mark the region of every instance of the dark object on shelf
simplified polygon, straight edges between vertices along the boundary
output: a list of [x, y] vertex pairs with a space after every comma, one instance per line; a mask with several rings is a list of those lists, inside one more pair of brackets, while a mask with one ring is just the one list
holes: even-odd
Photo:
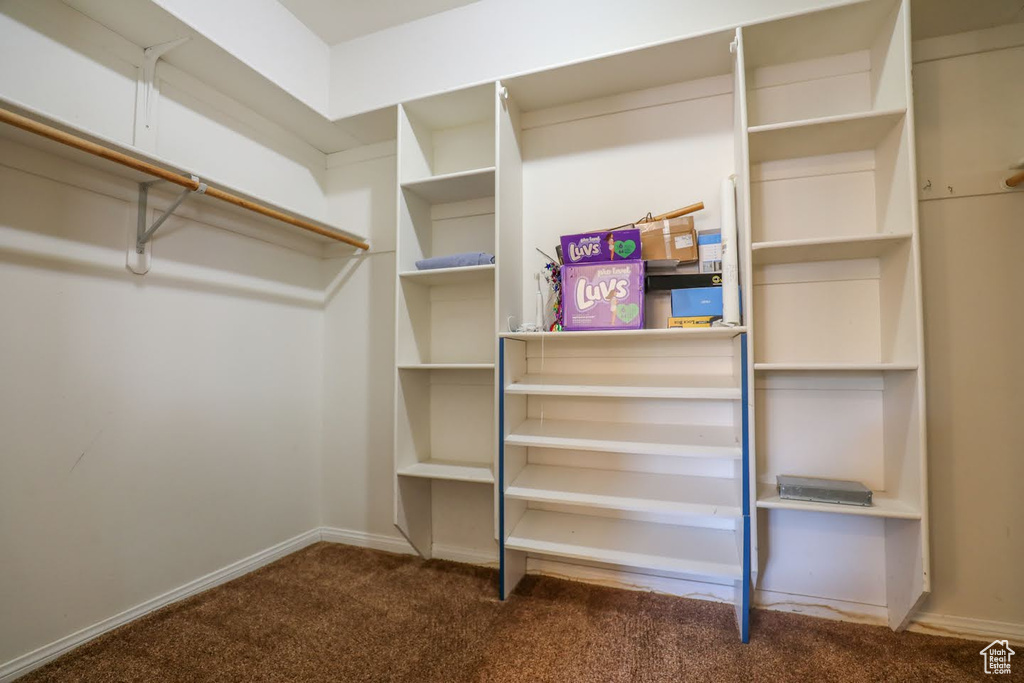
[[872, 491], [859, 482], [852, 481], [782, 475], [777, 475], [777, 484], [779, 496], [783, 499], [846, 505], [866, 506], [872, 506]]
[[691, 274], [668, 274], [664, 275], [650, 274], [645, 279], [646, 291], [659, 291], [720, 286], [722, 285], [722, 273], [693, 273]]

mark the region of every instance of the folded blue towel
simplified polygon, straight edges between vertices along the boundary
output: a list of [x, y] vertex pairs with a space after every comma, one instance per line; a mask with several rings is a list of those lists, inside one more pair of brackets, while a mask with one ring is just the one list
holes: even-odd
[[479, 252], [467, 252], [452, 255], [436, 257], [420, 260], [415, 263], [417, 269], [422, 270], [427, 270], [444, 268], [463, 267], [493, 264], [495, 260], [494, 254]]

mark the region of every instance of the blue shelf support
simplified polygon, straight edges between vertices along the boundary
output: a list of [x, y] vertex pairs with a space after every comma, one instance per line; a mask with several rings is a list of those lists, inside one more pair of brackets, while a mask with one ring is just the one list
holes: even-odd
[[749, 416], [750, 394], [748, 366], [747, 333], [743, 333], [740, 338], [741, 360], [740, 364], [741, 380], [741, 419], [742, 471], [741, 475], [742, 517], [742, 569], [739, 612], [739, 626], [742, 643], [749, 643], [749, 626], [752, 594], [751, 587], [751, 561], [750, 484], [750, 447]]
[[503, 601], [506, 599], [505, 590], [506, 555], [505, 546], [505, 515], [504, 456], [505, 388], [505, 340], [502, 336], [499, 340], [498, 361], [499, 369], [498, 386], [499, 390], [498, 409], [498, 428], [497, 432], [498, 446], [498, 470], [497, 474], [498, 490], [498, 512], [499, 522], [498, 526], [499, 544], [499, 585], [498, 589], [499, 599]]

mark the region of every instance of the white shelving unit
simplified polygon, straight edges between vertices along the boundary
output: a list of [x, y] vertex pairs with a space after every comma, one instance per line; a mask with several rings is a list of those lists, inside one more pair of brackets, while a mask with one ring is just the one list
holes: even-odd
[[[763, 590], [803, 594], [808, 589], [794, 578], [812, 571], [838, 586], [870, 574], [885, 581], [843, 598], [874, 605], [882, 594], [891, 628], [903, 628], [929, 589], [921, 300], [912, 101], [910, 86], [909, 2], [874, 2], [857, 4], [742, 28], [749, 80], [746, 96], [750, 155], [753, 306], [754, 409], [757, 497], [762, 538], [788, 552], [763, 556]], [[774, 479], [779, 473], [858, 480], [873, 489], [874, 504], [867, 508], [781, 500]], [[853, 546], [859, 549], [857, 563], [816, 563], [806, 558], [839, 556]]]
[[[495, 341], [497, 329], [496, 288], [502, 264], [417, 271], [415, 264], [419, 259], [473, 251], [497, 253], [499, 224], [496, 214], [496, 85], [488, 85], [400, 105], [398, 115], [398, 216], [396, 309], [395, 524], [420, 554], [432, 558], [437, 536], [458, 540], [458, 546], [498, 558], [493, 538], [463, 538], [474, 526], [460, 526], [458, 521], [492, 515], [492, 506], [481, 507], [479, 495], [463, 488], [494, 484], [496, 386]], [[435, 520], [449, 528], [435, 528]]]
[[[808, 606], [841, 601], [844, 609], [875, 615], [884, 609], [893, 628], [903, 628], [929, 589], [922, 335], [913, 117], [909, 69], [909, 0], [865, 1], [650, 46], [403, 104], [398, 108], [398, 216], [396, 335], [396, 523], [420, 553], [431, 556], [432, 510], [449, 505], [436, 519], [479, 518], [479, 483], [492, 483], [502, 597], [534, 566], [582, 576], [596, 568], [628, 585], [646, 585], [643, 577], [684, 581], [685, 591], [734, 600], [743, 640], [754, 587]], [[681, 330], [504, 333], [534, 315], [535, 275], [545, 264], [534, 248], [551, 249], [560, 234], [620, 224], [702, 199], [697, 229], [720, 228], [720, 182], [731, 175], [736, 183], [743, 327]], [[780, 500], [773, 489], [778, 473], [856, 479], [874, 490], [874, 506], [858, 508]], [[459, 251], [495, 252], [495, 265], [419, 273], [415, 260]]]
[[[713, 329], [673, 338], [669, 335], [560, 333], [552, 336], [503, 334], [501, 368], [504, 391], [500, 421], [502, 440], [499, 462], [500, 534], [503, 540], [502, 591], [507, 596], [525, 572], [529, 557], [690, 581], [734, 590], [741, 637], [747, 638], [749, 547], [749, 498], [745, 493], [743, 403], [745, 332]], [[648, 374], [656, 364], [662, 374]]]

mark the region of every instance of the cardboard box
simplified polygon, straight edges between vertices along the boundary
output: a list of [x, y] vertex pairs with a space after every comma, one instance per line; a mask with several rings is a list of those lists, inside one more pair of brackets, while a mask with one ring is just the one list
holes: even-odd
[[675, 219], [646, 223], [638, 223], [644, 258], [648, 260], [673, 260], [685, 263], [692, 263], [698, 260], [698, 250], [697, 235], [694, 229], [694, 220], [692, 216], [683, 216]]
[[564, 265], [561, 270], [563, 301], [563, 329], [567, 331], [593, 330], [642, 329], [644, 320], [643, 261], [623, 261], [594, 264]]
[[720, 273], [722, 270], [722, 255], [723, 257], [721, 230], [699, 232], [697, 240], [698, 244], [700, 271], [702, 273]]
[[723, 297], [721, 285], [711, 287], [700, 287], [672, 290], [672, 317], [677, 318], [710, 318], [712, 322], [721, 319], [723, 314]]
[[563, 262], [567, 265], [586, 263], [621, 261], [641, 261], [641, 231], [635, 228], [629, 227], [611, 231], [566, 235], [560, 238]]

